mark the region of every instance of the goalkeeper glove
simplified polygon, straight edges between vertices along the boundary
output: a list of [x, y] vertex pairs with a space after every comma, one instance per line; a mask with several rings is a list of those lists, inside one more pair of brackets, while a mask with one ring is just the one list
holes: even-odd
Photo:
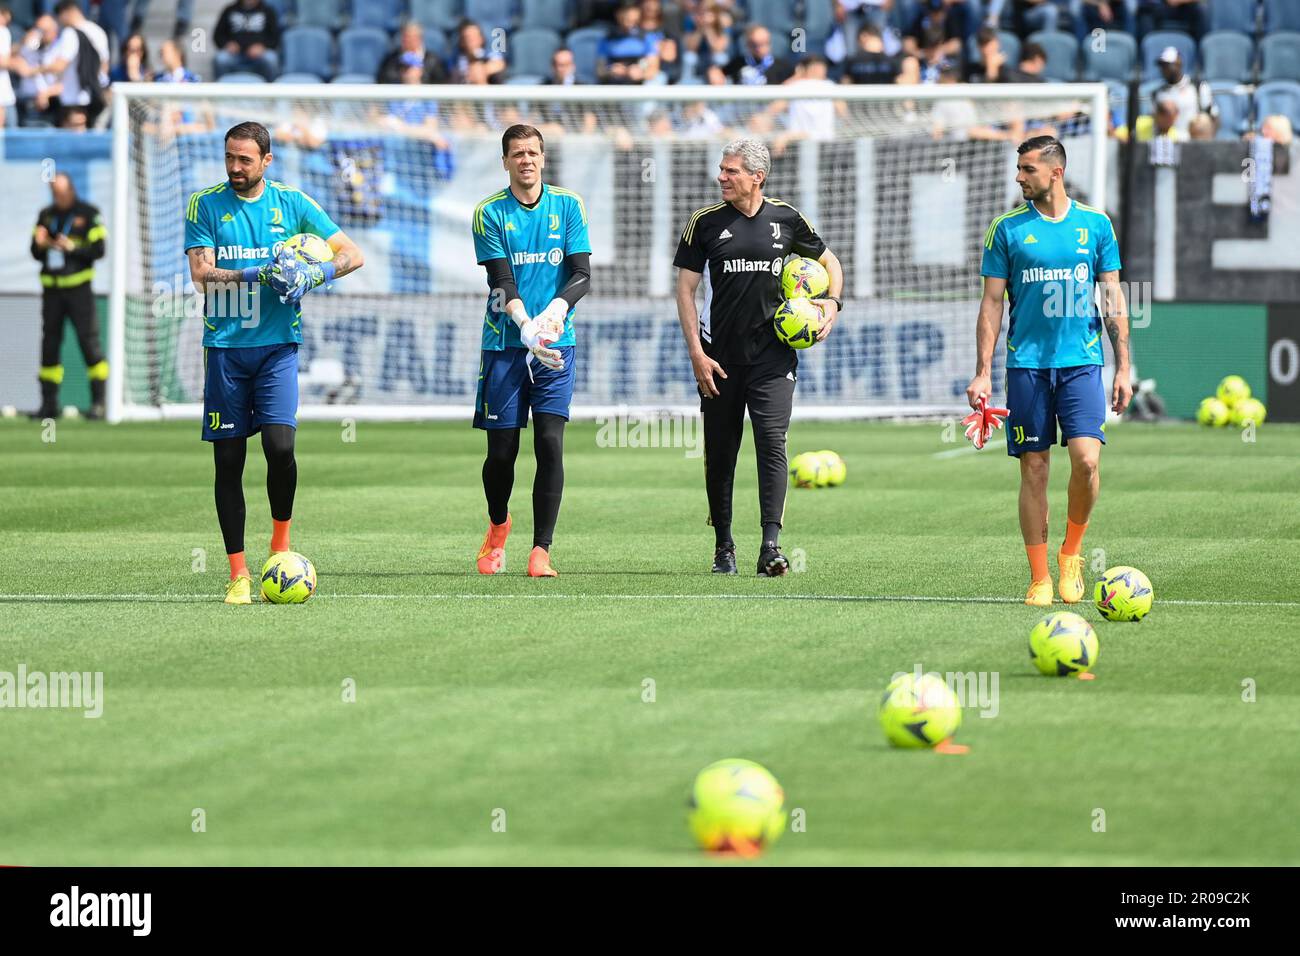
[[548, 347], [559, 338], [559, 333], [553, 334], [554, 327], [543, 328], [537, 321], [528, 317], [521, 303], [509, 313], [519, 328], [519, 333], [522, 344], [543, 365], [556, 371], [563, 371], [564, 365], [561, 353], [557, 350]]
[[569, 310], [569, 304], [562, 298], [557, 297], [540, 313], [535, 317], [535, 321], [543, 333], [543, 337], [548, 337], [552, 343], [564, 335], [566, 321]]
[[962, 420], [962, 424], [966, 425], [965, 437], [972, 442], [976, 449], [982, 449], [989, 439], [994, 428], [1001, 429], [1004, 419], [1010, 414], [1007, 408], [987, 407], [987, 396], [980, 394], [976, 410]]

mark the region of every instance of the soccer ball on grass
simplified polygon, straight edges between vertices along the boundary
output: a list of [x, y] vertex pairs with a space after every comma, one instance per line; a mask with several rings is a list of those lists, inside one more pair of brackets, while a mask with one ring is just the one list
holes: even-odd
[[1031, 631], [1029, 643], [1030, 657], [1040, 673], [1050, 676], [1064, 676], [1088, 672], [1095, 665], [1099, 651], [1099, 642], [1093, 627], [1078, 614], [1063, 611], [1047, 615]]
[[732, 758], [716, 762], [703, 769], [696, 777], [688, 803], [689, 809], [688, 822], [692, 835], [701, 848], [711, 852], [733, 852], [743, 856], [755, 856], [778, 839], [786, 824], [787, 816], [784, 806], [784, 792], [775, 777], [762, 766], [752, 761]]
[[1144, 573], [1132, 567], [1118, 566], [1107, 570], [1095, 585], [1094, 594], [1095, 603], [1102, 616], [1111, 621], [1140, 621], [1151, 609], [1154, 596], [1151, 582]]
[[317, 581], [315, 568], [307, 558], [297, 552], [285, 551], [271, 555], [262, 568], [260, 583], [262, 595], [269, 602], [280, 604], [299, 604], [309, 599], [315, 591]]
[[878, 717], [888, 741], [895, 747], [906, 748], [934, 747], [951, 737], [960, 726], [962, 717], [960, 702], [950, 687], [937, 674], [924, 674], [918, 679], [914, 672], [898, 675], [886, 688], [878, 709]]

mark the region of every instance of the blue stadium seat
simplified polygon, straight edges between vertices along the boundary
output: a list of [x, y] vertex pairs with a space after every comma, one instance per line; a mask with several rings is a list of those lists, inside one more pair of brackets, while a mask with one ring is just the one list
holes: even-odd
[[606, 28], [602, 26], [581, 27], [570, 32], [565, 39], [565, 45], [573, 52], [578, 80], [584, 83], [596, 83], [596, 74], [597, 52], [600, 42], [606, 37]]
[[[782, 31], [770, 30], [771, 40], [771, 51], [773, 56], [779, 59], [790, 59], [792, 55], [792, 40], [791, 31]], [[798, 57], [802, 59], [803, 53]]]
[[411, 18], [422, 25], [426, 30], [437, 29], [444, 31], [452, 31], [462, 18], [464, 5], [463, 0], [410, 0], [410, 10]]
[[1027, 42], [1037, 43], [1046, 51], [1047, 61], [1043, 74], [1046, 78], [1064, 81], [1073, 81], [1077, 75], [1077, 64], [1079, 53], [1078, 42], [1074, 35], [1058, 31], [1047, 32], [1041, 31], [1032, 34], [1027, 38]]
[[1255, 95], [1255, 108], [1256, 126], [1266, 116], [1276, 114], [1288, 115], [1293, 127], [1300, 127], [1300, 83], [1283, 80], [1261, 84], [1257, 89]]
[[1260, 81], [1265, 82], [1276, 80], [1289, 80], [1300, 81], [1300, 32], [1279, 32], [1265, 37], [1260, 44], [1261, 64]]
[[220, 77], [218, 82], [222, 83], [245, 84], [263, 83], [267, 80], [261, 75], [256, 73], [240, 71], [234, 71], [225, 74]]
[[361, 27], [374, 27], [391, 33], [396, 30], [405, 11], [403, 0], [352, 0], [350, 26], [354, 28]]
[[274, 82], [281, 83], [318, 84], [323, 82], [319, 76], [309, 73], [282, 73]]
[[385, 30], [369, 27], [354, 27], [343, 31], [339, 36], [340, 62], [340, 73], [368, 74], [373, 77], [377, 76], [380, 65], [390, 49], [391, 43], [390, 35]]
[[440, 59], [445, 60], [448, 55], [450, 46], [448, 38], [441, 30], [427, 26], [423, 26], [423, 38], [426, 49], [436, 54]]
[[1249, 126], [1251, 106], [1251, 96], [1249, 89], [1235, 83], [1223, 81], [1210, 83], [1214, 102], [1219, 111], [1219, 126], [1215, 139], [1223, 141], [1236, 141]]
[[507, 31], [511, 28], [514, 14], [515, 0], [465, 0], [465, 17], [477, 23], [481, 28], [485, 36], [490, 39], [490, 33], [496, 27]]
[[543, 81], [545, 77], [535, 74], [516, 74], [512, 73], [505, 81], [505, 85], [540, 85]]
[[1286, 30], [1300, 31], [1300, 4], [1293, 0], [1265, 0], [1265, 13], [1264, 22], [1266, 35], [1279, 31]]
[[1096, 51], [1091, 37], [1082, 45], [1083, 65], [1083, 79], [1091, 81], [1096, 80], [1128, 80], [1133, 73], [1137, 60], [1137, 41], [1129, 34], [1113, 30], [1104, 32], [1104, 42], [1101, 52]]
[[283, 32], [280, 49], [283, 71], [293, 73], [306, 71], [327, 79], [332, 74], [331, 63], [332, 38], [328, 30], [319, 26], [297, 26]]
[[561, 44], [561, 38], [555, 31], [543, 28], [517, 30], [510, 35], [508, 47], [510, 55], [510, 65], [513, 72], [538, 75], [548, 75], [551, 70], [551, 56]]
[[1256, 0], [1210, 0], [1209, 19], [1209, 31], [1232, 31], [1253, 37], [1256, 31]]
[[792, 3], [788, 0], [748, 0], [749, 22], [761, 24], [769, 29], [773, 36], [774, 56], [777, 35], [782, 33], [788, 41], [792, 30], [796, 25]]
[[568, 30], [572, 21], [572, 0], [523, 0], [522, 9], [521, 28], [530, 29], [550, 29], [562, 35]]
[[1183, 63], [1184, 72], [1189, 75], [1194, 75], [1197, 64], [1196, 42], [1189, 34], [1173, 31], [1153, 31], [1145, 36], [1141, 43], [1142, 67], [1142, 75], [1145, 80], [1160, 77], [1157, 60], [1164, 47], [1172, 46], [1179, 50]]
[[[819, 50], [835, 28], [834, 3], [817, 0], [810, 0], [805, 3], [803, 26], [812, 45]], [[856, 33], [851, 37], [845, 34], [851, 50], [856, 49]]]
[[343, 20], [343, 0], [296, 0], [293, 22], [296, 27], [319, 27], [331, 32], [338, 29]]
[[1251, 77], [1254, 59], [1254, 43], [1250, 37], [1238, 32], [1224, 30], [1208, 34], [1201, 41], [1199, 53], [1203, 80], [1212, 81], [1248, 82]]
[[332, 79], [333, 84], [350, 85], [363, 85], [374, 84], [376, 79], [374, 75], [346, 73], [341, 73]]

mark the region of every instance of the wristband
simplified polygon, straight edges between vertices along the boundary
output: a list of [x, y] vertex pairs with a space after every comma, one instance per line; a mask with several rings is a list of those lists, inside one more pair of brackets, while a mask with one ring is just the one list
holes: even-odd
[[336, 266], [332, 261], [320, 263], [319, 266], [322, 277], [321, 282], [316, 285], [328, 284], [334, 280], [336, 276]]

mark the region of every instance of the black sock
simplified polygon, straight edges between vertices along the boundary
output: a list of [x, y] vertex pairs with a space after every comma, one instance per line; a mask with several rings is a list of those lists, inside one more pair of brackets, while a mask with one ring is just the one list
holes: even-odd
[[215, 469], [215, 499], [218, 518], [227, 555], [244, 552], [244, 534], [246, 510], [242, 487], [242, 475], [246, 454], [247, 439], [242, 437], [217, 440], [213, 442]]
[[563, 459], [563, 440], [565, 421], [564, 417], [543, 413], [533, 415], [535, 456], [537, 461], [533, 493], [534, 529], [533, 546], [550, 550], [560, 508], [564, 482]]
[[715, 547], [720, 548], [724, 546], [732, 546], [733, 542], [731, 532], [731, 526], [729, 522], [725, 524], [714, 524], [715, 536]]
[[778, 522], [763, 523], [763, 543], [770, 542], [774, 544], [778, 543], [781, 526]]
[[509, 504], [514, 478], [514, 468], [519, 446], [519, 429], [487, 429], [488, 451], [482, 470], [482, 477], [490, 521], [497, 526], [507, 521]]
[[278, 521], [291, 520], [296, 489], [297, 470], [294, 450], [296, 429], [291, 426], [282, 424], [271, 424], [262, 427], [262, 445], [267, 464], [267, 490], [272, 518]]

